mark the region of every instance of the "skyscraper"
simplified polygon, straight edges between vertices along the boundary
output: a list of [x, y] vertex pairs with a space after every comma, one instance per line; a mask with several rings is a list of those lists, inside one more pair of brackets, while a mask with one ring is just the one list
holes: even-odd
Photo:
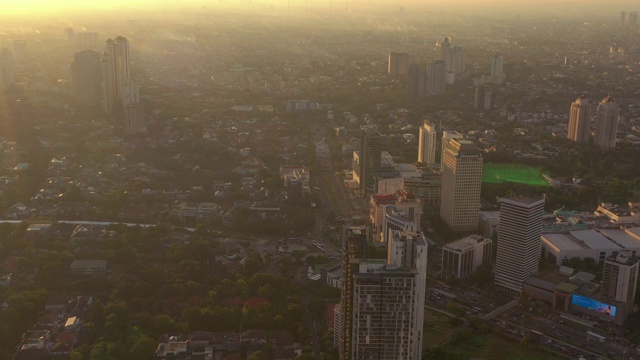
[[96, 105], [101, 104], [102, 98], [102, 91], [101, 86], [102, 82], [101, 61], [101, 57], [100, 53], [90, 50], [85, 50], [74, 53], [74, 61], [71, 65], [71, 82], [74, 95], [79, 101], [91, 105]]
[[463, 135], [456, 131], [443, 131], [441, 150], [440, 169], [442, 172], [444, 168], [445, 150], [449, 141], [450, 141], [454, 139], [464, 139]]
[[615, 149], [616, 143], [616, 139], [619, 117], [619, 106], [611, 96], [606, 96], [599, 104], [596, 111], [594, 144], [603, 150], [608, 150]]
[[15, 56], [14, 58], [16, 63], [21, 64], [25, 64], [28, 62], [27, 51], [26, 41], [24, 40], [14, 40], [13, 42], [14, 48], [14, 52]]
[[568, 138], [574, 142], [583, 143], [588, 143], [590, 136], [590, 127], [591, 107], [586, 97], [583, 95], [571, 104], [569, 119]]
[[440, 213], [441, 218], [449, 228], [457, 232], [472, 232], [477, 230], [479, 218], [480, 198], [483, 159], [479, 150], [475, 144], [467, 140], [453, 139], [448, 142], [443, 150], [444, 155], [442, 167], [442, 191]]
[[130, 62], [129, 45], [128, 41], [125, 37], [119, 36], [114, 39], [116, 40], [108, 39], [106, 43], [105, 51], [110, 55], [110, 61], [112, 68], [114, 89], [113, 87], [114, 98], [122, 101], [124, 97], [125, 87], [130, 79]]
[[628, 13], [628, 26], [631, 28], [636, 28], [638, 25], [638, 12], [636, 11], [632, 11]]
[[346, 225], [343, 230], [342, 243], [342, 261], [343, 277], [340, 308], [340, 326], [338, 339], [340, 344], [339, 353], [342, 360], [352, 359], [352, 341], [353, 319], [354, 296], [353, 287], [354, 287], [353, 274], [358, 271], [358, 260], [367, 258], [368, 252], [369, 232], [367, 226]]
[[516, 292], [521, 292], [525, 281], [530, 276], [537, 273], [541, 252], [541, 244], [540, 240], [545, 200], [540, 196], [531, 196], [518, 195], [500, 199], [500, 227], [498, 235], [497, 250], [495, 269], [495, 284], [497, 289]]
[[619, 23], [621, 27], [626, 27], [628, 24], [627, 12], [625, 11], [621, 11], [620, 14], [620, 18]]
[[450, 51], [451, 65], [451, 69], [450, 71], [457, 75], [462, 74], [465, 70], [465, 52], [463, 46], [454, 46]]
[[75, 31], [73, 27], [66, 27], [65, 29], [64, 27], [65, 36], [66, 36], [68, 41], [72, 44], [75, 43]]
[[452, 63], [450, 55], [451, 47], [450, 37], [445, 37], [440, 43], [440, 48], [441, 56], [440, 60], [444, 61], [446, 66], [445, 71], [446, 72], [452, 71], [453, 64]]
[[[341, 352], [340, 359], [359, 360], [371, 359], [386, 360], [417, 360], [422, 358], [423, 330], [427, 257], [427, 244], [423, 236], [415, 233], [397, 231], [392, 234], [389, 244], [388, 260], [352, 260], [351, 279], [351, 309], [348, 316], [344, 310], [345, 302], [341, 304], [341, 322], [344, 336], [340, 346], [350, 350]], [[349, 339], [349, 344], [345, 344], [345, 339]]]
[[626, 303], [633, 304], [635, 298], [638, 276], [639, 264], [638, 259], [634, 256], [630, 250], [623, 250], [616, 255], [609, 257], [605, 261], [602, 282], [601, 293], [602, 297], [607, 300]]
[[441, 60], [438, 60], [431, 63], [427, 66], [427, 76], [428, 80], [427, 87], [427, 94], [430, 96], [435, 96], [444, 94], [445, 84], [445, 76], [446, 66], [445, 62]]
[[389, 51], [388, 64], [388, 74], [395, 77], [400, 76], [407, 76], [409, 73], [409, 53], [404, 52]]
[[360, 190], [364, 192], [366, 191], [373, 190], [374, 181], [373, 176], [375, 173], [379, 172], [381, 168], [382, 142], [381, 136], [375, 128], [367, 126], [362, 126], [361, 129], [360, 148], [358, 160], [358, 163], [354, 164], [354, 169], [358, 173], [355, 175], [359, 178], [360, 184]]
[[115, 99], [115, 80], [114, 71], [111, 54], [104, 52], [101, 59], [100, 65], [101, 69], [102, 81], [102, 109], [105, 114], [111, 114], [113, 110]]
[[429, 164], [435, 164], [436, 162], [435, 157], [436, 153], [437, 131], [435, 125], [431, 123], [427, 120], [424, 120], [423, 124], [420, 128], [419, 132], [418, 157], [418, 162]]
[[416, 63], [412, 63], [409, 68], [408, 83], [408, 94], [409, 98], [417, 99], [424, 97], [424, 75], [424, 65]]
[[503, 69], [503, 58], [502, 54], [496, 54], [492, 57], [491, 62], [490, 74], [493, 78], [493, 76], [498, 76], [502, 74], [503, 74], [504, 70]]
[[7, 89], [15, 82], [15, 70], [14, 66], [13, 57], [11, 51], [6, 48], [2, 48], [0, 51], [0, 91]]

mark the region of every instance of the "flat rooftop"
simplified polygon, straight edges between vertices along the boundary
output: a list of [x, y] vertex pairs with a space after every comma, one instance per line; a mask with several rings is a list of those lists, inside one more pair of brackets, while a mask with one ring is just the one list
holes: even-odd
[[599, 231], [605, 236], [610, 239], [614, 242], [625, 248], [635, 248], [640, 247], [640, 239], [636, 239], [625, 232], [621, 230], [615, 230], [603, 229]]
[[587, 246], [592, 249], [620, 248], [620, 246], [607, 239], [607, 238], [594, 229], [588, 230], [570, 231], [571, 236], [572, 235]]

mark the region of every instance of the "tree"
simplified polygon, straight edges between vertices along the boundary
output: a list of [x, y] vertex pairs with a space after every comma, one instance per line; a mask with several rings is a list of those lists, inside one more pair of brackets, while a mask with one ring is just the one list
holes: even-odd
[[583, 267], [583, 261], [581, 258], [577, 257], [573, 257], [568, 261], [569, 266], [575, 269], [582, 269]]
[[145, 334], [140, 335], [130, 351], [131, 359], [147, 359], [152, 357], [157, 346], [157, 342], [152, 339]]

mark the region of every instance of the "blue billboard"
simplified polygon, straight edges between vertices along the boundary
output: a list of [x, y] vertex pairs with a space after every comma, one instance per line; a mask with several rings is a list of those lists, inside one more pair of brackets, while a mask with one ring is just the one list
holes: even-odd
[[571, 302], [574, 305], [582, 307], [605, 314], [615, 317], [616, 313], [616, 306], [609, 305], [590, 298], [579, 295], [573, 294]]

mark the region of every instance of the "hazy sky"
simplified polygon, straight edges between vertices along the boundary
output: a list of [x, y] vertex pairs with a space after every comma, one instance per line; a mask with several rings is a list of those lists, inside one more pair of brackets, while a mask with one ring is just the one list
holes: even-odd
[[389, 5], [401, 7], [427, 6], [432, 5], [440, 8], [457, 8], [462, 7], [468, 10], [483, 9], [497, 5], [507, 5], [507, 9], [502, 6], [502, 10], [520, 11], [527, 10], [549, 10], [553, 7], [563, 8], [572, 7], [583, 10], [583, 6], [592, 10], [601, 9], [606, 12], [616, 12], [620, 10], [638, 10], [640, 3], [635, 0], [486, 0], [344, 0], [0, 0], [0, 6], [2, 14], [15, 13], [41, 15], [51, 12], [58, 12], [73, 9], [77, 11], [100, 9], [124, 9], [128, 7], [143, 7], [156, 10], [160, 8], [169, 7], [208, 6], [206, 7], [213, 8], [221, 5], [227, 7], [235, 5], [258, 7], [262, 5], [277, 7], [291, 5], [306, 6], [318, 8], [327, 7], [331, 4], [335, 8], [345, 7], [364, 8], [374, 5]]

